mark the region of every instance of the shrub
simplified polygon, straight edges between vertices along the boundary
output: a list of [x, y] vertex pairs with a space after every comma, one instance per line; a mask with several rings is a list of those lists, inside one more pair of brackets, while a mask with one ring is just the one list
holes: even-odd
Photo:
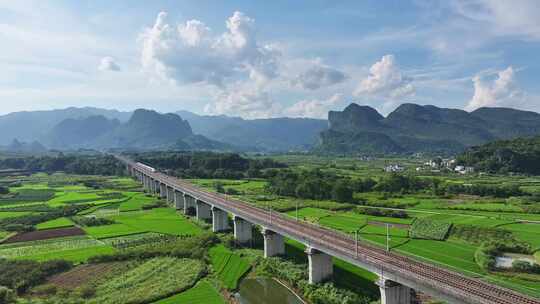
[[71, 268], [72, 264], [69, 262], [61, 260], [53, 260], [45, 262], [39, 262], [27, 260], [8, 260], [2, 259], [0, 262], [0, 285], [16, 290], [19, 293], [23, 293], [29, 288], [37, 285], [43, 282], [47, 277], [67, 270]]
[[160, 200], [153, 202], [144, 204], [141, 208], [141, 209], [146, 210], [157, 208], [165, 207], [167, 206], [166, 202], [162, 200]]
[[413, 223], [410, 229], [410, 237], [418, 239], [444, 240], [447, 236], [452, 224], [450, 223], [443, 222], [426, 219], [417, 218]]
[[46, 285], [41, 285], [36, 287], [32, 289], [31, 294], [40, 297], [46, 297], [51, 296], [56, 294], [58, 290], [56, 286], [51, 284], [44, 284]]
[[75, 223], [81, 226], [88, 226], [86, 227], [99, 226], [110, 225], [115, 223], [115, 221], [107, 218], [102, 218], [94, 216], [76, 216], [71, 218]]
[[96, 293], [96, 291], [95, 287], [87, 285], [79, 287], [74, 292], [80, 297], [84, 299], [88, 299], [94, 297]]
[[4, 286], [0, 286], [0, 304], [8, 304], [15, 303], [16, 301], [16, 296], [14, 291]]
[[518, 272], [531, 273], [539, 273], [540, 275], [540, 265], [536, 264], [533, 264], [527, 261], [515, 260], [512, 264], [512, 269]]

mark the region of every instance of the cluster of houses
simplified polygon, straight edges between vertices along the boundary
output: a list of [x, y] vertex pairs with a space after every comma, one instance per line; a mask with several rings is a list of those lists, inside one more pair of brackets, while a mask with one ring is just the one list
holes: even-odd
[[[426, 171], [428, 170], [432, 172], [451, 171], [462, 174], [470, 174], [475, 172], [474, 167], [469, 166], [457, 165], [455, 159], [443, 159], [438, 157], [425, 162], [421, 167], [416, 167], [416, 171]], [[405, 167], [399, 164], [390, 164], [385, 166], [383, 170], [386, 172], [401, 172], [405, 170]]]
[[439, 172], [443, 170], [446, 171], [453, 171], [462, 174], [470, 174], [475, 172], [474, 167], [469, 166], [457, 165], [455, 159], [445, 159], [439, 157], [432, 159], [427, 162], [425, 162], [423, 167], [417, 167], [415, 170], [420, 171], [428, 169], [434, 172]]

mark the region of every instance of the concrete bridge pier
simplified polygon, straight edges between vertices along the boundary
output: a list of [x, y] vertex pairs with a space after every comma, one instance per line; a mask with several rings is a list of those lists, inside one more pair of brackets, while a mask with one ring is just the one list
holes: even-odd
[[212, 219], [212, 206], [202, 201], [198, 200], [196, 200], [196, 218], [203, 221]]
[[156, 196], [158, 192], [159, 182], [158, 182], [154, 179], [151, 180], [152, 194], [154, 196]]
[[195, 213], [196, 211], [196, 206], [195, 199], [192, 197], [186, 194], [184, 194], [184, 214], [187, 215], [189, 214], [189, 210], [192, 208], [195, 209]]
[[184, 200], [183, 193], [179, 191], [175, 190], [174, 191], [174, 201], [175, 209], [178, 210], [183, 210], [184, 208]]
[[159, 198], [160, 194], [160, 182], [156, 180], [154, 180], [154, 195], [158, 196]]
[[147, 191], [145, 192], [150, 192], [150, 181], [148, 176], [144, 175], [143, 177], [144, 181], [144, 189]]
[[333, 274], [333, 267], [332, 256], [324, 253], [314, 248], [308, 246], [305, 251], [308, 256], [308, 263], [309, 271], [308, 269], [309, 279], [309, 283], [312, 284], [323, 282], [331, 278]]
[[380, 278], [377, 283], [379, 287], [381, 295], [381, 304], [410, 304], [412, 300], [411, 293], [411, 288], [407, 287], [398, 283], [384, 278]]
[[252, 224], [249, 222], [235, 215], [234, 217], [233, 215], [234, 231], [234, 236], [237, 242], [241, 244], [250, 242], [252, 239]]
[[167, 186], [165, 184], [161, 183], [160, 184], [159, 188], [160, 188], [159, 194], [160, 198], [166, 198], [167, 194]]
[[285, 250], [284, 237], [281, 235], [275, 232], [263, 227], [262, 233], [264, 238], [264, 258], [285, 254]]
[[214, 207], [212, 207], [212, 231], [214, 232], [218, 232], [222, 231], [227, 230], [229, 229], [228, 216], [227, 212], [218, 208]]

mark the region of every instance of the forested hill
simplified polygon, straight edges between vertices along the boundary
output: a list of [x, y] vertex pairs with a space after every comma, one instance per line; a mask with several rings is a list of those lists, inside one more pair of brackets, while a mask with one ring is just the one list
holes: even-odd
[[318, 148], [320, 152], [346, 154], [397, 154], [421, 152], [449, 153], [459, 153], [469, 147], [500, 139], [509, 139], [521, 136], [532, 136], [540, 134], [540, 114], [537, 113], [506, 108], [481, 108], [470, 113], [463, 110], [443, 108], [427, 105], [423, 106], [409, 103], [400, 105], [385, 118], [370, 106], [362, 106], [352, 103], [342, 111], [329, 111], [329, 129], [320, 133], [321, 144]]
[[537, 175], [540, 175], [540, 136], [526, 138], [519, 138], [511, 140], [501, 140], [492, 142], [479, 146], [472, 147], [457, 157], [458, 163], [463, 165], [472, 166], [478, 171], [482, 171], [494, 173], [506, 173], [510, 172]]

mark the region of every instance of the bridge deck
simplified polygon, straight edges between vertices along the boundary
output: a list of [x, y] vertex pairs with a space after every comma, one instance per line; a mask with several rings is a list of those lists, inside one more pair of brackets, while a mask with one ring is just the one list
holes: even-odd
[[336, 255], [361, 266], [369, 265], [371, 269], [380, 269], [377, 273], [390, 274], [439, 292], [464, 303], [499, 304], [540, 304], [540, 301], [508, 289], [443, 268], [423, 262], [392, 252], [387, 252], [383, 249], [364, 242], [358, 242], [358, 248], [355, 248], [356, 241], [348, 235], [290, 218], [275, 212], [262, 209], [224, 195], [203, 190], [185, 181], [157, 172], [153, 172], [126, 159], [118, 157], [124, 162], [156, 180], [202, 201], [209, 203], [243, 218], [255, 224], [261, 225], [267, 228], [314, 247], [331, 255]]

